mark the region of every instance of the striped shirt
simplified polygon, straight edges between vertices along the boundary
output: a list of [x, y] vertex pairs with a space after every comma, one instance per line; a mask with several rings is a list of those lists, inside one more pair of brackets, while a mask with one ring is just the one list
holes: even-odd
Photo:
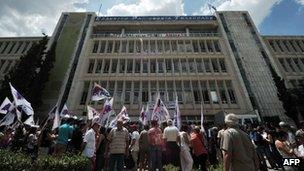
[[130, 136], [129, 138], [129, 133], [127, 129], [125, 128], [124, 128], [120, 131], [116, 129], [118, 128], [113, 128], [110, 132], [108, 136], [108, 138], [110, 142], [110, 154], [124, 154], [126, 150], [127, 145], [127, 141], [128, 143]]

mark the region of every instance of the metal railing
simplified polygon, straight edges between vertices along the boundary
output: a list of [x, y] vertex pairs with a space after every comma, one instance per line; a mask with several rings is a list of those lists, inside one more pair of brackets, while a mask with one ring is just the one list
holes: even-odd
[[148, 37], [146, 38], [154, 37], [158, 37], [162, 38], [169, 37], [217, 37], [221, 34], [217, 33], [135, 33], [117, 34], [112, 33], [114, 34], [109, 33], [111, 34], [93, 34], [92, 33], [91, 38], [108, 38], [106, 37], [115, 38], [134, 38], [138, 37], [143, 38]]

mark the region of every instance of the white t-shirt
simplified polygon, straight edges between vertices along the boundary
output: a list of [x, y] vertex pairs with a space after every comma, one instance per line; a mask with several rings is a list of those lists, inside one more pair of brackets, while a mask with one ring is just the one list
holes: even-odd
[[89, 129], [86, 133], [84, 137], [84, 140], [83, 140], [86, 144], [85, 148], [83, 152], [83, 155], [89, 157], [93, 157], [96, 149], [96, 145], [95, 132], [93, 129]]
[[299, 156], [300, 157], [304, 157], [304, 145], [300, 145], [298, 148]]
[[135, 143], [131, 149], [131, 151], [139, 151], [139, 139], [140, 135], [139, 135], [138, 131], [134, 131], [131, 136], [131, 139], [136, 141], [135, 142]]
[[177, 138], [179, 134], [179, 131], [177, 127], [173, 126], [169, 126], [165, 128], [164, 131], [163, 138], [167, 139], [167, 142], [176, 142]]

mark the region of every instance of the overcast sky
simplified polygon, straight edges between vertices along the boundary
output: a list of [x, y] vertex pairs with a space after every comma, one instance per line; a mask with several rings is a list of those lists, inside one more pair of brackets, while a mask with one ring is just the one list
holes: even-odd
[[98, 12], [100, 4], [102, 4], [100, 15], [121, 15], [125, 16], [134, 15], [138, 16], [141, 15], [207, 15], [213, 13], [209, 9], [207, 3], [211, 3], [219, 10], [245, 10], [249, 11], [252, 17], [262, 34], [273, 35], [304, 35], [304, 0], [0, 0], [0, 37], [19, 36], [41, 36], [41, 32], [45, 32], [50, 36], [62, 12], [72, 12], [91, 11]]

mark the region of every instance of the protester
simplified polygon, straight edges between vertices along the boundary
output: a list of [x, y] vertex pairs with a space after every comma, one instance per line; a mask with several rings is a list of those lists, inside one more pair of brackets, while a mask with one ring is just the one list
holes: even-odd
[[184, 125], [181, 127], [181, 131], [179, 135], [180, 137], [180, 152], [181, 170], [184, 171], [191, 171], [193, 166], [193, 160], [190, 151], [190, 140], [189, 129], [188, 125]]
[[148, 132], [148, 139], [150, 147], [150, 152], [149, 157], [150, 161], [149, 168], [150, 171], [156, 171], [157, 168], [160, 171], [162, 171], [163, 170], [162, 165], [162, 147], [163, 143], [162, 136], [162, 132], [158, 125], [158, 122], [152, 119], [151, 124], [152, 127], [151, 127]]
[[124, 157], [128, 155], [129, 137], [129, 133], [127, 129], [123, 127], [123, 120], [119, 119], [117, 121], [117, 127], [113, 128], [109, 134], [109, 136], [107, 137], [110, 143], [109, 145], [110, 151], [109, 167], [109, 171], [115, 170], [116, 168], [116, 171], [123, 171], [124, 167]]
[[228, 128], [224, 131], [223, 140], [223, 145], [221, 149], [223, 150], [224, 154], [224, 171], [235, 171], [242, 170], [247, 171], [245, 170], [251, 171], [255, 171], [259, 170], [258, 160], [257, 155], [255, 151], [255, 149], [251, 141], [246, 133], [238, 128], [237, 126], [238, 122], [238, 119], [235, 114], [228, 114], [225, 118], [225, 122]]
[[180, 161], [179, 157], [180, 149], [178, 145], [179, 137], [179, 131], [177, 127], [173, 125], [173, 123], [171, 119], [170, 118], [167, 122], [167, 126], [164, 130], [163, 134], [163, 138], [166, 145], [165, 157], [166, 159], [165, 164], [171, 164], [178, 167], [180, 166]]
[[58, 131], [58, 135], [55, 147], [55, 155], [60, 155], [64, 153], [67, 149], [67, 144], [68, 146], [69, 141], [72, 137], [74, 129], [72, 125], [73, 119], [68, 116], [65, 116], [65, 117], [62, 122], [64, 123], [59, 127]]
[[107, 142], [106, 137], [106, 128], [102, 126], [101, 126], [99, 131], [101, 139], [100, 137], [100, 144], [98, 148], [97, 146], [96, 153], [96, 171], [102, 171], [105, 165], [105, 156], [106, 140]]
[[79, 119], [81, 120], [77, 120], [75, 125], [73, 133], [70, 144], [72, 149], [72, 152], [75, 154], [79, 154], [77, 153], [81, 152], [81, 146], [83, 142], [83, 136], [86, 130], [85, 131], [86, 127], [86, 123], [83, 120]]
[[195, 126], [191, 134], [190, 135], [191, 138], [190, 141], [192, 147], [193, 153], [194, 168], [199, 169], [199, 167], [201, 171], [207, 171], [207, 167], [206, 165], [208, 157], [208, 153], [206, 148], [205, 145], [203, 135], [201, 134], [200, 127], [196, 126]]
[[140, 135], [139, 135], [137, 126], [135, 125], [131, 125], [130, 128], [132, 132], [131, 137], [131, 142], [129, 148], [129, 149], [131, 152], [132, 158], [134, 162], [134, 166], [132, 170], [137, 171], [138, 167], [138, 166], [137, 162], [138, 164], [139, 147], [139, 139]]
[[4, 131], [4, 133], [1, 133], [0, 138], [0, 149], [3, 149], [8, 148], [8, 147], [10, 144], [12, 140], [12, 135], [13, 129], [11, 127], [7, 127]]
[[148, 166], [149, 160], [149, 148], [148, 133], [149, 127], [150, 126], [146, 125], [144, 126], [144, 130], [141, 131], [139, 139], [139, 167], [140, 165], [139, 171], [145, 170], [149, 168], [149, 164]]

